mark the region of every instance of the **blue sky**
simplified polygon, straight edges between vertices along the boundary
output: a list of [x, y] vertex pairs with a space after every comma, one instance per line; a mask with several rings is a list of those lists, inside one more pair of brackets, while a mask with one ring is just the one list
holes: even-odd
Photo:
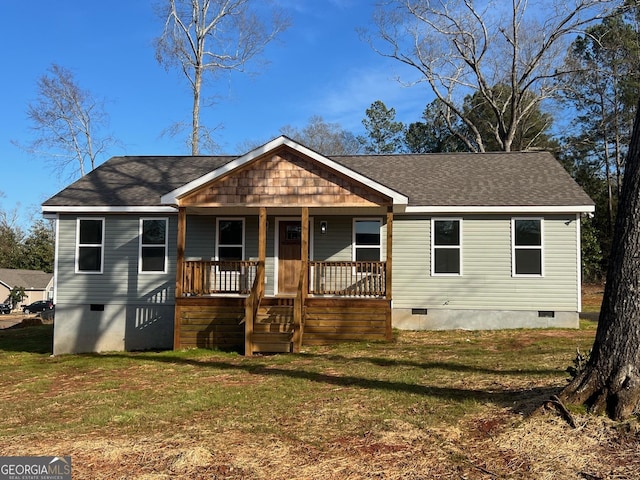
[[[26, 143], [32, 135], [26, 113], [28, 104], [37, 98], [36, 82], [54, 62], [72, 71], [79, 86], [106, 100], [105, 109], [110, 117], [110, 131], [124, 146], [110, 150], [110, 155], [169, 155], [190, 153], [182, 138], [161, 137], [161, 132], [175, 122], [190, 120], [191, 97], [186, 84], [178, 71], [167, 72], [156, 62], [153, 41], [160, 33], [162, 26], [153, 9], [154, 0], [121, 0], [99, 1], [75, 0], [21, 2], [2, 0], [0, 4], [0, 43], [3, 47], [3, 74], [0, 81], [0, 162], [2, 173], [0, 208], [6, 210], [19, 207], [23, 223], [39, 211], [39, 204], [71, 182], [70, 178], [57, 176], [46, 158], [29, 155], [14, 145], [11, 140]], [[236, 74], [207, 85], [203, 94], [217, 97], [217, 104], [203, 109], [201, 121], [210, 127], [222, 125], [215, 138], [221, 146], [221, 153], [242, 153], [244, 142], [267, 141], [278, 135], [282, 126], [304, 127], [312, 115], [319, 115], [357, 134], [363, 133], [362, 120], [372, 102], [379, 100], [396, 109], [396, 119], [407, 122], [417, 121], [426, 105], [434, 98], [424, 86], [403, 87], [394, 78], [411, 74], [398, 63], [380, 56], [359, 38], [356, 29], [370, 26], [375, 0], [277, 0], [278, 4], [291, 16], [292, 26], [267, 48], [262, 58], [270, 62], [255, 76]]]

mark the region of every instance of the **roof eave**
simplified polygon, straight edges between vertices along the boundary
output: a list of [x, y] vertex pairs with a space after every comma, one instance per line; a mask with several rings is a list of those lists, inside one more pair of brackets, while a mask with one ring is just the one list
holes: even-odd
[[138, 206], [98, 206], [94, 205], [76, 206], [65, 206], [43, 205], [41, 211], [44, 216], [69, 213], [69, 214], [88, 213], [163, 213], [168, 214], [177, 212], [176, 208], [172, 206], [164, 205]]
[[434, 205], [412, 205], [405, 208], [404, 213], [422, 213], [435, 214], [466, 213], [502, 213], [517, 214], [540, 213], [562, 213], [566, 214], [591, 213], [595, 212], [595, 205], [494, 205], [471, 205], [473, 206], [455, 205], [440, 206]]

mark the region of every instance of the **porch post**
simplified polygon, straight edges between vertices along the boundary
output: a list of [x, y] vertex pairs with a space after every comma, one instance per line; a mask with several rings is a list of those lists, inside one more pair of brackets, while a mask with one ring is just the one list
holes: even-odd
[[296, 295], [296, 299], [294, 303], [294, 321], [293, 344], [293, 353], [299, 353], [301, 348], [303, 335], [304, 321], [304, 305], [308, 290], [309, 229], [309, 207], [302, 207], [301, 218], [301, 278], [298, 284], [299, 290]]
[[181, 310], [178, 299], [182, 297], [183, 289], [184, 254], [185, 253], [186, 235], [186, 207], [179, 207], [178, 211], [177, 234], [177, 256], [175, 292], [176, 302], [174, 318], [174, 349], [179, 349], [181, 346], [180, 337], [181, 315]]
[[389, 206], [387, 212], [387, 220], [386, 225], [387, 229], [386, 248], [386, 275], [385, 273], [386, 282], [385, 286], [386, 292], [386, 298], [389, 302], [386, 323], [386, 337], [388, 341], [392, 341], [392, 264], [393, 232], [393, 207]]

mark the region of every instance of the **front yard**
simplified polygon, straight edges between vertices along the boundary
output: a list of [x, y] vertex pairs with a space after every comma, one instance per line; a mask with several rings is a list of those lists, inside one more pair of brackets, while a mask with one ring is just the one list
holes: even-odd
[[0, 331], [0, 451], [4, 455], [71, 455], [74, 479], [119, 478], [135, 479], [214, 478], [237, 479], [456, 479], [633, 478], [640, 471], [639, 436], [634, 421], [623, 425], [575, 413], [580, 428], [573, 429], [553, 411], [537, 409], [567, 383], [566, 367], [571, 364], [577, 348], [585, 352], [592, 344], [596, 324], [584, 320], [582, 330], [525, 330], [486, 332], [396, 332], [395, 343], [361, 343], [305, 349], [301, 355], [278, 355], [247, 358], [234, 354], [200, 350], [172, 352], [119, 353], [50, 357], [51, 325]]

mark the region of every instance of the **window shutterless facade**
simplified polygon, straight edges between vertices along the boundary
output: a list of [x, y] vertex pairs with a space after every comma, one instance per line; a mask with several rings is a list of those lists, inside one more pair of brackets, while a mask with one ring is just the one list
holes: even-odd
[[512, 276], [544, 276], [543, 231], [543, 220], [540, 218], [512, 218]]
[[431, 275], [451, 275], [453, 276], [462, 275], [462, 220], [455, 218], [433, 218], [431, 224]]
[[354, 219], [353, 228], [353, 260], [358, 261], [381, 261], [381, 233], [382, 219]]
[[239, 261], [244, 259], [244, 240], [245, 236], [244, 229], [244, 218], [217, 218], [217, 232], [216, 259], [220, 261]]
[[140, 240], [139, 253], [139, 273], [166, 273], [167, 269], [167, 253], [168, 249], [167, 238], [168, 218], [141, 218], [139, 236]]
[[103, 273], [104, 253], [104, 225], [105, 223], [104, 218], [82, 218], [77, 218], [76, 233], [76, 254], [75, 269], [76, 273], [82, 273], [99, 274]]

